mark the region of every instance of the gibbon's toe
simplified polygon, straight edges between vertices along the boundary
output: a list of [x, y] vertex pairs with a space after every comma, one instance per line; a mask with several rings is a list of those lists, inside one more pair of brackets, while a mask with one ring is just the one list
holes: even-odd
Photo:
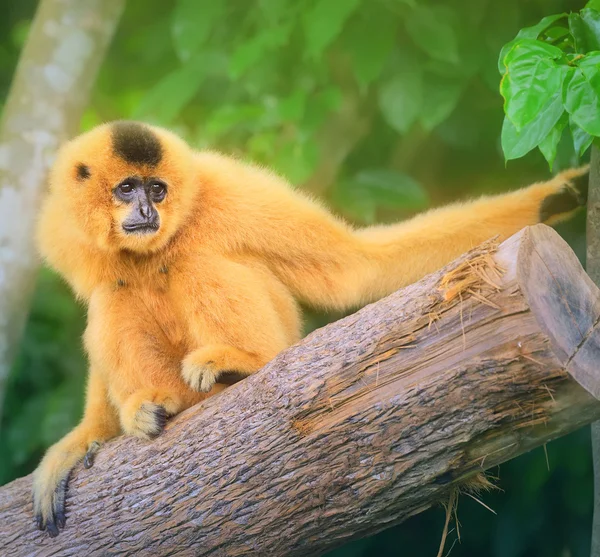
[[101, 446], [100, 442], [93, 441], [89, 446], [84, 458], [83, 462], [84, 468], [88, 469], [92, 467], [94, 462], [94, 459]]

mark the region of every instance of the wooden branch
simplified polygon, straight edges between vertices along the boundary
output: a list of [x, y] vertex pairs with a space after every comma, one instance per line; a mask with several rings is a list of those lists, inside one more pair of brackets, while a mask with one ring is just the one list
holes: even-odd
[[541, 225], [524, 230], [497, 248], [489, 243], [462, 257], [443, 270], [313, 334], [272, 361], [261, 372], [174, 419], [167, 432], [152, 443], [123, 437], [103, 447], [92, 470], [75, 469], [67, 502], [67, 526], [56, 540], [34, 529], [30, 497], [31, 478], [20, 479], [0, 489], [0, 554], [14, 556], [140, 554], [148, 555], [283, 556], [318, 555], [355, 537], [367, 536], [398, 523], [447, 497], [453, 488], [489, 468], [599, 418], [600, 403], [574, 380], [599, 393], [600, 294], [563, 240], [550, 228]]
[[2, 115], [0, 126], [0, 395], [0, 414], [5, 384], [24, 328], [38, 267], [38, 259], [33, 243], [33, 229], [48, 170], [55, 156], [58, 146], [76, 132], [105, 52], [125, 4], [125, 0], [40, 0]]

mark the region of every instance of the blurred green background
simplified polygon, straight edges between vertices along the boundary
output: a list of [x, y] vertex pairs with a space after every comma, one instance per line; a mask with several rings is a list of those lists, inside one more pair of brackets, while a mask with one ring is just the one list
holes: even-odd
[[[81, 123], [82, 130], [117, 117], [141, 119], [175, 129], [194, 146], [220, 149], [273, 167], [297, 185], [323, 198], [334, 211], [359, 225], [406, 218], [421, 210], [465, 197], [508, 190], [550, 176], [546, 165], [538, 151], [505, 166], [498, 143], [503, 116], [496, 60], [501, 47], [523, 27], [537, 22], [543, 15], [580, 9], [584, 3], [565, 0], [458, 0], [438, 2], [427, 0], [225, 0], [130, 0], [97, 82], [90, 105]], [[452, 548], [452, 555], [467, 557], [587, 557], [589, 553], [592, 501], [592, 472], [588, 429], [584, 429], [548, 445], [549, 468], [542, 448], [495, 469], [501, 490], [481, 496], [497, 515], [465, 496], [460, 499], [461, 541]], [[86, 311], [76, 304], [66, 287], [50, 272], [42, 269], [22, 348], [10, 378], [0, 437], [0, 485], [34, 470], [46, 447], [66, 433], [80, 419], [86, 368], [80, 342]], [[444, 519], [441, 505], [376, 536], [348, 544], [331, 554], [337, 556], [436, 556]], [[0, 108], [4, 100], [37, 3], [31, 0], [0, 0]], [[584, 255], [584, 214], [559, 230], [583, 259]], [[567, 140], [561, 144], [554, 171], [578, 163]], [[308, 314], [307, 331], [326, 322], [331, 316]], [[446, 546], [449, 551], [457, 534], [452, 532]]]

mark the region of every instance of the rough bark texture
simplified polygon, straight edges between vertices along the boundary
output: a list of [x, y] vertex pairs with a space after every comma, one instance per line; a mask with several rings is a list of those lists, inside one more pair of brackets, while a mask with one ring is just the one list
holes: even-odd
[[[600, 150], [593, 144], [592, 150], [587, 218], [587, 252], [586, 262], [587, 272], [596, 285], [600, 285]], [[594, 466], [594, 506], [592, 530], [591, 557], [600, 557], [600, 422], [594, 422], [591, 427], [593, 460]]]
[[98, 69], [124, 6], [125, 0], [41, 0], [16, 72], [0, 124], [0, 415], [5, 383], [25, 322], [38, 264], [33, 243], [33, 224], [48, 170], [59, 144], [76, 132]]
[[148, 555], [283, 556], [318, 555], [352, 538], [369, 535], [395, 524], [445, 498], [454, 487], [491, 467], [599, 418], [600, 403], [572, 378], [581, 377], [589, 389], [597, 393], [600, 375], [585, 354], [599, 342], [600, 294], [566, 244], [550, 228], [540, 225], [521, 232], [496, 250], [491, 243], [475, 250], [436, 274], [313, 334], [272, 361], [261, 372], [176, 418], [165, 433], [152, 443], [121, 437], [102, 449], [92, 470], [76, 469], [68, 492], [66, 529], [54, 540], [34, 529], [30, 499], [31, 478], [22, 478], [0, 489], [0, 555]]

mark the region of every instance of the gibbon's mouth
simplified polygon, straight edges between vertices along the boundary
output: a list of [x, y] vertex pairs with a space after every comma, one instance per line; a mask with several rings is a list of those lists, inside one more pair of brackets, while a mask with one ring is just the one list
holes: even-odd
[[159, 224], [155, 222], [151, 222], [148, 223], [123, 224], [122, 228], [126, 234], [151, 234], [157, 232], [159, 228]]

